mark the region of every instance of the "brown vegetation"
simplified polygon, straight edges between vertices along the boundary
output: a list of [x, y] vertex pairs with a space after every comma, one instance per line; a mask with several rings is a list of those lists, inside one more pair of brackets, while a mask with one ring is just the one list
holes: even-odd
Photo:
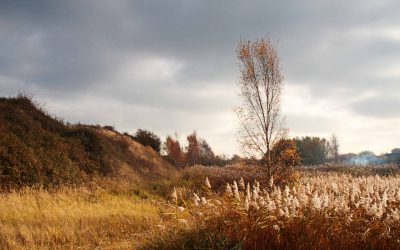
[[0, 98], [0, 188], [6, 188], [39, 185], [46, 187], [68, 184], [80, 184], [95, 176], [116, 176], [121, 166], [126, 165], [139, 173], [152, 173], [157, 176], [164, 172], [162, 167], [173, 172], [173, 168], [154, 151], [150, 149], [146, 149], [128, 137], [120, 134], [114, 130], [104, 129], [96, 126], [80, 125], [67, 125], [62, 121], [49, 115], [35, 104], [29, 97], [22, 95], [14, 98]]
[[227, 184], [225, 192], [213, 192], [214, 182], [210, 179], [203, 185], [205, 192], [192, 194], [189, 200], [180, 190], [175, 197], [179, 204], [185, 208], [176, 210], [177, 225], [182, 220], [187, 227], [164, 229], [155, 242], [153, 237], [146, 247], [168, 249], [180, 248], [185, 249], [198, 249], [202, 248], [217, 249], [315, 249], [319, 248], [330, 249], [397, 249], [399, 245], [398, 240], [400, 229], [400, 214], [398, 207], [400, 200], [400, 179], [398, 175], [385, 177], [375, 176], [365, 170], [360, 169], [365, 174], [358, 177], [348, 174], [330, 172], [321, 176], [317, 173], [302, 176], [301, 181], [282, 188], [276, 186], [272, 180], [267, 186], [263, 185], [257, 182], [244, 182], [238, 179]]

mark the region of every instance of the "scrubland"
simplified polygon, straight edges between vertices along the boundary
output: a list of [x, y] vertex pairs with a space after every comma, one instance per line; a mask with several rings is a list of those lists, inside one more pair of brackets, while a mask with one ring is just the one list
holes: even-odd
[[60, 187], [55, 189], [27, 188], [0, 193], [0, 249], [189, 249], [345, 249], [352, 248], [395, 249], [400, 247], [400, 176], [396, 168], [326, 167], [302, 168], [296, 171], [291, 183], [267, 178], [261, 168], [245, 166], [213, 167], [195, 166], [184, 170], [170, 182], [155, 184], [157, 192], [143, 190], [139, 192], [127, 184], [117, 190], [118, 181], [104, 181], [103, 185], [95, 184], [73, 187]]

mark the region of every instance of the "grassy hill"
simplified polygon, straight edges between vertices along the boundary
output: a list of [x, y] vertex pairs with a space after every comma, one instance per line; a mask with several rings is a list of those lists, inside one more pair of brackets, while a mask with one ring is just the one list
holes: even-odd
[[156, 152], [149, 147], [145, 147], [130, 138], [115, 131], [96, 126], [86, 125], [70, 125], [50, 115], [27, 96], [20, 95], [12, 98], [0, 97], [0, 188], [10, 188], [24, 186], [33, 186], [38, 185], [46, 187], [62, 184], [77, 184], [88, 181], [96, 177], [117, 177], [122, 176], [139, 179], [145, 175], [147, 179], [164, 177], [174, 173], [175, 169]]

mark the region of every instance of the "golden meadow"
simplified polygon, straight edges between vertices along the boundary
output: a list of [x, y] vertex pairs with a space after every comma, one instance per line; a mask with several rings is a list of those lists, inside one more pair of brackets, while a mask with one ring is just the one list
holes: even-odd
[[396, 168], [390, 167], [329, 167], [301, 168], [295, 171], [296, 179], [289, 184], [281, 184], [278, 177], [269, 179], [256, 167], [235, 165], [222, 168], [195, 166], [183, 170], [168, 184], [160, 183], [157, 189], [166, 189], [164, 193], [143, 195], [131, 191], [129, 182], [123, 185], [116, 180], [100, 180], [96, 183], [73, 187], [60, 187], [55, 189], [27, 188], [1, 193], [0, 198], [0, 249], [103, 249], [292, 249], [311, 249], [315, 248], [336, 249], [360, 248], [391, 249], [400, 247], [400, 177]]

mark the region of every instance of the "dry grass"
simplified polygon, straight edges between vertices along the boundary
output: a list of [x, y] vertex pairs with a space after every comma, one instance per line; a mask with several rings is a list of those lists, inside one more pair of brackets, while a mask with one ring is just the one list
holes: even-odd
[[[353, 169], [349, 172], [323, 169], [301, 169], [298, 180], [286, 186], [267, 180], [260, 169], [251, 167], [235, 166], [220, 168], [197, 166], [183, 171], [180, 176], [169, 181], [149, 184], [140, 189], [128, 182], [102, 179], [102, 186], [99, 183], [84, 187], [68, 188], [64, 187], [56, 190], [47, 190], [31, 188], [0, 194], [0, 249], [93, 249], [97, 247], [104, 249], [312, 249], [320, 248], [329, 249], [400, 249], [400, 175], [384, 169]], [[205, 182], [205, 176], [209, 177], [211, 188]], [[165, 199], [157, 198], [156, 194], [165, 194]], [[226, 192], [228, 182], [231, 192]]]
[[133, 196], [111, 194], [100, 190], [90, 190], [86, 188], [65, 188], [51, 192], [39, 189], [27, 188], [22, 190], [0, 195], [0, 249], [92, 249], [99, 247], [106, 249], [130, 249], [141, 240], [141, 235], [161, 220], [159, 211], [160, 207], [151, 202], [139, 200]]
[[[292, 249], [400, 249], [400, 176], [396, 175], [383, 176], [373, 175], [366, 170], [357, 170], [357, 175], [322, 171], [305, 172], [300, 182], [282, 188], [274, 184], [263, 186], [254, 182], [246, 183], [238, 179], [235, 184], [231, 182], [228, 189], [232, 191], [224, 193], [216, 192], [204, 186], [202, 194], [198, 199], [193, 193], [191, 198], [187, 199], [184, 190], [176, 189], [175, 203], [186, 208], [180, 214], [185, 217], [188, 226], [185, 230], [181, 228], [168, 230], [155, 241], [148, 243], [147, 248], [168, 249]], [[365, 175], [359, 175], [363, 171]]]
[[[264, 167], [254, 165], [238, 164], [233, 164], [222, 167], [212, 166], [204, 166], [198, 165], [186, 168], [182, 171], [180, 181], [182, 182], [186, 181], [190, 183], [192, 188], [197, 188], [201, 187], [205, 178], [208, 177], [211, 182], [213, 182], [213, 191], [221, 191], [225, 190], [226, 183], [243, 178], [245, 182], [252, 182], [257, 179], [262, 184], [266, 185], [269, 181], [267, 172], [266, 172]], [[300, 177], [299, 172], [294, 170], [293, 168], [286, 168], [281, 171], [277, 171], [274, 177], [275, 179], [275, 184], [281, 186], [298, 181]]]

